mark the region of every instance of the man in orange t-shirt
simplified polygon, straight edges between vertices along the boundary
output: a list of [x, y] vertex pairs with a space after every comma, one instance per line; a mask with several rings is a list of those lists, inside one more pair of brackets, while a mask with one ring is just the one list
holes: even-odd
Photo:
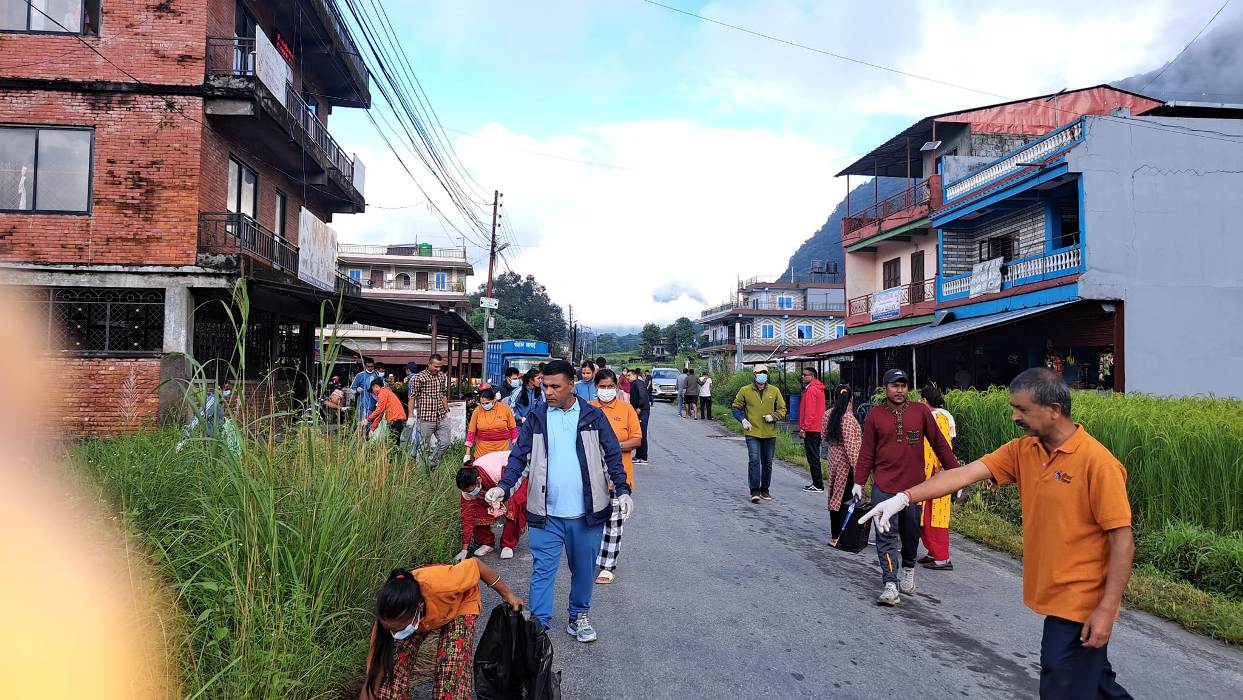
[[1024, 603], [1045, 618], [1041, 649], [1040, 697], [1062, 699], [1131, 697], [1116, 681], [1106, 650], [1131, 572], [1134, 549], [1131, 525], [1131, 511], [1126, 492], [1126, 470], [1110, 452], [1070, 418], [1071, 393], [1062, 376], [1049, 368], [1033, 368], [1020, 373], [1010, 384], [1012, 418], [1027, 434], [964, 467], [947, 470], [878, 504], [860, 523], [874, 519], [879, 530], [887, 529], [891, 517], [909, 505], [952, 493], [976, 481], [991, 479], [1000, 484], [1018, 483], [1023, 516]]

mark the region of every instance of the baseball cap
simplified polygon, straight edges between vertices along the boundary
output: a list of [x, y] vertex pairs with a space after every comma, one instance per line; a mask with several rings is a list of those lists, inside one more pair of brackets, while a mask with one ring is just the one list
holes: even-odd
[[768, 372], [768, 368], [766, 364], [758, 364], [753, 367], [753, 373]]
[[894, 368], [887, 370], [883, 376], [883, 384], [886, 385], [900, 381], [909, 384], [910, 382], [908, 375], [901, 369]]

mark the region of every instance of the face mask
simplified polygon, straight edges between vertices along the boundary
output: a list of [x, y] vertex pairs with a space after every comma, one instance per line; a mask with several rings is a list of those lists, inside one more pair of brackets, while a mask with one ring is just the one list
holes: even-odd
[[401, 631], [391, 633], [395, 640], [403, 640], [415, 633], [421, 620], [421, 613], [413, 622]]
[[765, 373], [760, 373], [755, 375], [754, 380], [756, 384], [762, 385], [766, 384], [769, 376]]
[[228, 398], [231, 396], [232, 392], [231, 390], [225, 390], [221, 393], [223, 398]]
[[521, 384], [521, 380], [517, 379], [512, 379], [509, 383], [512, 388], [518, 388]]
[[599, 400], [606, 402], [610, 402], [617, 398], [617, 388], [604, 388], [602, 389], [598, 389], [597, 394]]
[[487, 404], [481, 404], [482, 408], [486, 411], [491, 411], [495, 407], [495, 403], [489, 403]]
[[477, 497], [481, 491], [481, 485], [476, 485], [476, 487], [471, 491], [467, 493], [467, 497], [473, 499]]

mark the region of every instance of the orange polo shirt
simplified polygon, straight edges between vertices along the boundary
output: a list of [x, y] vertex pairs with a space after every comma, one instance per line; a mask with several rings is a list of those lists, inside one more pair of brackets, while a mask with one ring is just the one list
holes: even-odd
[[[590, 404], [601, 409], [607, 417], [619, 443], [632, 439], [641, 438], [642, 434], [641, 424], [634, 408], [627, 401], [621, 401], [620, 393], [618, 398], [607, 404], [597, 400], [591, 400]], [[627, 479], [627, 485], [633, 490], [633, 470], [632, 449], [621, 449], [623, 465]]]
[[480, 574], [477, 560], [470, 558], [453, 565], [430, 565], [415, 569], [411, 573], [419, 585], [424, 599], [425, 610], [418, 627], [418, 632], [427, 632], [439, 629], [457, 617], [480, 614], [480, 595], [479, 590]]
[[1011, 441], [981, 459], [998, 484], [1018, 483], [1022, 508], [1024, 549], [1024, 603], [1037, 613], [1083, 623], [1100, 602], [1103, 594], [1109, 555], [1108, 531], [1131, 525], [1131, 508], [1126, 494], [1126, 468], [1079, 424], [1070, 438], [1050, 455], [1037, 437], [1023, 437]]

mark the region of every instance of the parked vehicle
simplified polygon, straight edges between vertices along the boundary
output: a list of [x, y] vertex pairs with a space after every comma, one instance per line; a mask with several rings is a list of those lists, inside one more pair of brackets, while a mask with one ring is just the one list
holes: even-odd
[[551, 360], [548, 343], [534, 340], [495, 340], [488, 343], [485, 365], [485, 381], [492, 386], [499, 386], [503, 380], [505, 371], [508, 367], [513, 367], [524, 373], [529, 369]]
[[673, 367], [654, 367], [651, 371], [652, 381], [651, 393], [653, 400], [675, 401], [677, 396], [676, 385], [680, 371]]

